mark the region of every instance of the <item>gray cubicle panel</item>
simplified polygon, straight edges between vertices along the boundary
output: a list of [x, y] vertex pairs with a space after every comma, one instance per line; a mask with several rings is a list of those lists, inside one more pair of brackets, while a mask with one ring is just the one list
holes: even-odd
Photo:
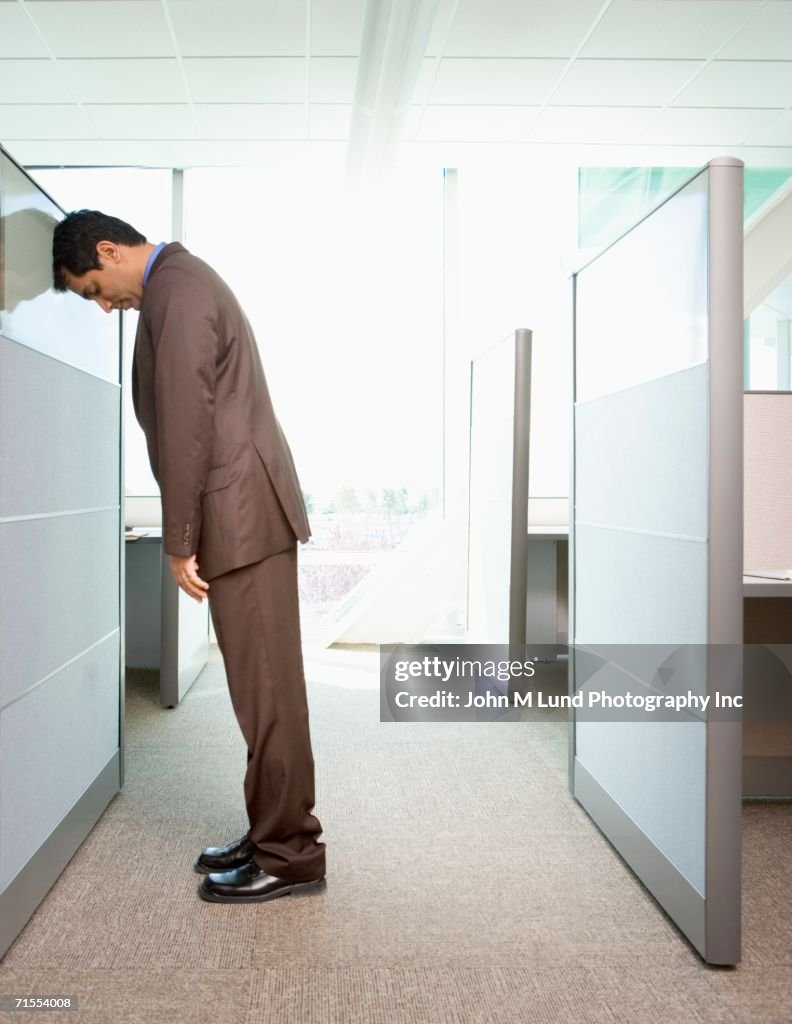
[[789, 468], [792, 457], [792, 392], [751, 391], [744, 394], [745, 506], [744, 539], [744, 565], [747, 572], [757, 570], [792, 570], [792, 473]]
[[52, 229], [64, 214], [6, 154], [0, 149], [0, 235], [2, 278], [0, 285], [0, 661], [0, 955], [10, 945], [120, 786], [123, 657], [120, 334], [118, 314], [109, 315], [71, 294], [59, 296], [51, 288]]
[[[741, 694], [741, 660], [733, 655], [742, 641], [742, 163], [725, 157], [711, 163], [574, 277], [575, 339], [573, 507], [570, 560], [571, 636], [570, 693], [590, 688], [616, 694], [626, 687], [661, 693], [681, 678], [699, 695]], [[614, 715], [609, 721], [584, 721], [579, 711], [571, 719], [570, 786], [576, 798], [706, 961], [735, 964], [740, 956], [741, 723], [693, 713], [672, 722]]]
[[530, 411], [532, 332], [521, 328], [471, 361], [467, 617], [466, 642], [523, 645], [526, 641]]

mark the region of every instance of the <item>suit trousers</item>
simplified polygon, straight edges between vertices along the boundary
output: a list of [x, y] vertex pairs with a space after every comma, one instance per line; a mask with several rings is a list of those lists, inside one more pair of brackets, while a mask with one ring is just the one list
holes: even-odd
[[210, 579], [208, 596], [211, 615], [224, 662], [232, 706], [249, 752], [243, 788], [249, 821], [249, 838], [256, 848], [252, 859], [268, 873], [295, 883], [325, 876], [325, 843], [318, 841], [323, 828], [312, 812], [315, 800], [314, 768], [302, 656], [297, 581], [297, 541], [290, 549]]

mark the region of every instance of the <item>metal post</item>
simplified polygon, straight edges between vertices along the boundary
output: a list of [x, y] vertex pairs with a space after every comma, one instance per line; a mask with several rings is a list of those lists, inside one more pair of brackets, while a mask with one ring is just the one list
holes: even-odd
[[[709, 162], [710, 241], [709, 270], [710, 451], [709, 508], [709, 597], [708, 620], [709, 664], [708, 692], [737, 696], [742, 694], [742, 669], [733, 653], [743, 641], [743, 606], [742, 583], [743, 561], [743, 308], [740, 287], [743, 281], [743, 162], [726, 156]], [[705, 942], [702, 954], [709, 963], [734, 964], [740, 961], [741, 931], [741, 856], [742, 722], [707, 721], [706, 730], [706, 869]]]
[[522, 646], [526, 641], [527, 571], [530, 427], [531, 405], [532, 331], [519, 328], [515, 333], [514, 439], [513, 449], [511, 547], [509, 645]]

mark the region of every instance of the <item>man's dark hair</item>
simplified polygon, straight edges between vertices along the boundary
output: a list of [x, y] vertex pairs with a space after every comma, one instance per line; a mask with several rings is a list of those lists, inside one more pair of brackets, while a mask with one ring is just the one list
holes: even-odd
[[136, 246], [145, 244], [147, 239], [128, 223], [99, 211], [83, 209], [69, 214], [55, 227], [53, 239], [53, 285], [56, 292], [63, 292], [68, 289], [63, 275], [64, 270], [74, 277], [79, 277], [93, 269], [100, 269], [101, 265], [97, 252], [97, 244], [102, 241], [110, 241], [117, 245]]

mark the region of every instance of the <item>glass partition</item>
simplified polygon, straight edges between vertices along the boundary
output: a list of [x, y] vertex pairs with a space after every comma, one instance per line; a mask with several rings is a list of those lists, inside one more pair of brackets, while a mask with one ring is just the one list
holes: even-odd
[[0, 149], [0, 603], [0, 956], [5, 952], [122, 783], [123, 703], [123, 567], [120, 451], [122, 442], [119, 314], [108, 315], [72, 293], [58, 294], [52, 290], [52, 236], [63, 210]]
[[[602, 247], [609, 244], [635, 224], [686, 183], [697, 172], [695, 167], [585, 167], [579, 169], [578, 210], [578, 244], [581, 249]], [[746, 221], [780, 188], [789, 180], [792, 170], [788, 168], [755, 168], [745, 168], [743, 217]]]
[[[661, 665], [667, 654], [664, 644], [705, 644], [707, 637], [707, 368], [707, 250], [708, 172], [702, 173], [576, 277], [576, 314], [575, 645], [632, 644], [656, 645]], [[698, 892], [704, 891], [704, 820], [705, 744], [698, 724], [669, 736], [667, 727], [626, 728], [618, 723], [578, 723], [576, 757], [662, 850], [669, 854]], [[644, 800], [644, 781], [648, 773], [663, 779], [671, 798], [661, 804]], [[641, 772], [624, 773], [623, 763], [641, 764]], [[648, 665], [641, 674], [651, 680], [660, 665]]]
[[[52, 288], [51, 250], [53, 229], [63, 213], [46, 194], [35, 186], [25, 173], [3, 154], [0, 158], [0, 189], [4, 198], [0, 220], [0, 331], [7, 337], [108, 381], [119, 383], [118, 348], [118, 319], [114, 316], [97, 321], [89, 304], [72, 296], [58, 295]], [[80, 339], [79, 344], [66, 344], [65, 339]]]
[[762, 304], [752, 312], [746, 323], [745, 390], [784, 392], [792, 391], [792, 348], [791, 344], [792, 306], [792, 274], [780, 283]]
[[[707, 172], [692, 180], [669, 201], [594, 260], [577, 277], [577, 307], [585, 312], [576, 323], [576, 402], [587, 402], [704, 363], [707, 352]], [[615, 296], [610, 281], [625, 280], [632, 286], [621, 289]]]
[[[716, 162], [695, 176], [575, 276], [575, 369], [572, 573], [573, 692], [584, 696], [589, 688], [616, 695], [626, 688], [661, 690], [682, 671], [689, 692], [704, 696], [728, 681], [716, 678], [710, 655], [715, 642], [741, 642], [741, 444], [742, 165], [735, 161]], [[617, 713], [602, 722], [575, 718], [571, 767], [573, 791], [683, 930], [708, 959], [735, 955], [725, 939], [719, 953], [710, 941], [706, 916], [715, 905], [729, 908], [729, 941], [734, 937], [734, 886], [739, 890], [739, 874], [719, 889], [713, 843], [739, 838], [739, 786], [729, 773], [739, 761], [739, 739], [692, 711], [683, 721], [628, 721]], [[720, 781], [712, 770], [715, 763], [729, 767]], [[716, 822], [713, 815], [721, 800], [726, 811]]]
[[514, 417], [515, 339], [513, 333], [471, 363], [470, 463], [468, 567], [467, 643], [508, 642]]

